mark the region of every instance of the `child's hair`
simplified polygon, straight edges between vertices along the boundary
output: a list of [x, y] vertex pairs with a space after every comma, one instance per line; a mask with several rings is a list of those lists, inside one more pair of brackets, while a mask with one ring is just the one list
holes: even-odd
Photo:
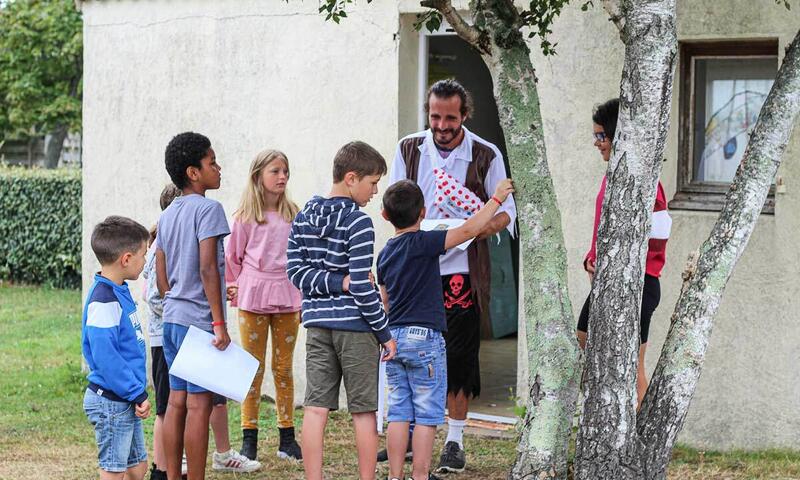
[[191, 166], [201, 168], [201, 160], [206, 156], [211, 145], [210, 140], [202, 134], [191, 132], [185, 132], [175, 136], [166, 147], [165, 156], [165, 163], [166, 169], [173, 183], [178, 189], [182, 189], [190, 183], [186, 173], [187, 168]]
[[95, 226], [91, 238], [91, 247], [101, 265], [113, 264], [122, 254], [130, 252], [137, 252], [148, 239], [149, 233], [145, 227], [131, 219], [120, 216], [110, 216]]
[[[182, 191], [176, 187], [173, 183], [170, 183], [165, 186], [160, 195], [159, 203], [162, 211], [166, 209], [171, 204], [174, 199], [182, 194]], [[153, 225], [149, 232], [150, 236], [148, 246], [150, 246], [155, 240], [157, 233], [157, 225]]]
[[[288, 170], [289, 164], [287, 156], [279, 150], [267, 149], [258, 153], [251, 163], [249, 171], [249, 178], [238, 208], [234, 213], [234, 219], [244, 223], [255, 222], [261, 224], [266, 224], [264, 198], [264, 188], [261, 179], [263, 170], [272, 162], [278, 160], [283, 160]], [[278, 198], [278, 211], [286, 222], [291, 223], [299, 210], [298, 206], [288, 198], [286, 191]]]
[[333, 173], [333, 182], [336, 183], [343, 181], [345, 176], [348, 172], [354, 172], [359, 179], [369, 175], [384, 175], [388, 172], [386, 162], [379, 152], [365, 142], [359, 141], [354, 141], [348, 143], [341, 147], [334, 158]]
[[165, 186], [160, 195], [160, 207], [162, 211], [166, 209], [172, 202], [176, 197], [181, 196], [182, 192], [175, 184], [171, 183]]
[[424, 207], [424, 196], [419, 186], [412, 181], [407, 179], [396, 182], [389, 187], [384, 194], [382, 200], [383, 208], [389, 220], [395, 228], [400, 229], [406, 228], [413, 225], [417, 222]]
[[596, 106], [593, 112], [592, 117], [593, 122], [603, 127], [606, 137], [612, 142], [614, 141], [619, 111], [619, 98], [613, 98], [600, 105]]

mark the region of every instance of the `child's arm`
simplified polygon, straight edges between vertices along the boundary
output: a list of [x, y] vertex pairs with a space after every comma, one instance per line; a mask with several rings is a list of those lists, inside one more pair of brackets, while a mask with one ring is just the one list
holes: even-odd
[[217, 262], [218, 242], [222, 241], [222, 237], [216, 236], [203, 239], [199, 243], [200, 271], [200, 276], [204, 291], [210, 306], [212, 318], [212, 324], [215, 337], [213, 342], [214, 346], [220, 350], [225, 350], [230, 342], [230, 340], [225, 323], [224, 310], [224, 305], [222, 299], [220, 274]]
[[115, 394], [135, 404], [142, 404], [147, 398], [146, 386], [140, 382], [133, 371], [120, 353], [119, 346], [120, 323], [122, 319], [122, 308], [118, 302], [91, 302], [87, 308], [87, 316], [85, 330], [96, 371], [105, 383], [104, 387], [111, 389]]
[[389, 302], [388, 293], [386, 289], [385, 285], [380, 285], [380, 293], [382, 302], [384, 309], [385, 312], [389, 312]]
[[170, 287], [169, 286], [166, 269], [166, 259], [164, 251], [157, 247], [155, 254], [156, 258], [156, 281], [157, 289], [161, 297], [164, 298]]
[[304, 293], [310, 295], [326, 295], [346, 292], [349, 288], [350, 276], [313, 267], [309, 264], [306, 254], [306, 248], [302, 243], [302, 239], [296, 238], [297, 233], [293, 224], [289, 238], [287, 252], [287, 275], [294, 286]]
[[248, 239], [248, 234], [247, 230], [243, 224], [237, 220], [235, 220], [232, 227], [225, 253], [225, 277], [228, 295], [231, 300], [235, 300], [238, 288], [237, 281], [242, 270], [242, 266]]
[[347, 227], [350, 283], [350, 291], [361, 314], [381, 344], [385, 344], [391, 341], [391, 334], [388, 328], [388, 320], [375, 288], [369, 277], [373, 262], [374, 230], [372, 222], [368, 215], [359, 211], [357, 215], [353, 215], [351, 220]]
[[461, 226], [447, 231], [445, 242], [445, 249], [450, 249], [470, 239], [475, 237], [482, 232], [485, 227], [492, 219], [494, 215], [502, 203], [514, 190], [513, 184], [510, 179], [506, 179], [499, 182], [493, 196], [484, 206], [480, 211], [470, 218]]

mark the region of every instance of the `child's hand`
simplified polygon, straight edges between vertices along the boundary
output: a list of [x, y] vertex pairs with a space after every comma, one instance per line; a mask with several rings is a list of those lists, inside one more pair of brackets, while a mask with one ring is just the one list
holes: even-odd
[[149, 400], [145, 399], [141, 404], [135, 405], [135, 415], [141, 419], [145, 419], [149, 417], [151, 406]]
[[218, 350], [225, 350], [231, 341], [225, 325], [217, 325], [213, 327], [215, 337], [212, 343]]
[[349, 274], [344, 277], [342, 285], [342, 290], [345, 292], [349, 292], [350, 280], [350, 276]]
[[588, 274], [590, 282], [594, 279], [593, 278], [596, 269], [595, 262], [589, 259], [587, 259], [584, 264], [585, 269]]
[[368, 275], [369, 280], [373, 286], [374, 288], [375, 282], [375, 278], [372, 271], [370, 271]]
[[512, 179], [504, 179], [498, 183], [494, 195], [496, 197], [503, 203], [509, 195], [515, 191]]
[[235, 301], [238, 293], [238, 286], [228, 286], [226, 290], [226, 296], [228, 301]]
[[395, 339], [392, 338], [387, 342], [382, 345], [384, 350], [380, 361], [388, 361], [392, 359], [396, 356], [397, 350], [397, 345]]

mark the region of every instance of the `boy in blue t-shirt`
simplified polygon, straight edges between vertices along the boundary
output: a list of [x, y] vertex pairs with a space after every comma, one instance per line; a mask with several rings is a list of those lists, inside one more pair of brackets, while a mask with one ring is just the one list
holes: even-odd
[[[158, 289], [163, 298], [163, 353], [170, 368], [191, 325], [214, 335], [213, 345], [223, 351], [230, 342], [225, 320], [224, 300], [225, 296], [223, 238], [230, 233], [222, 204], [205, 197], [207, 191], [219, 188], [221, 181], [220, 167], [208, 138], [198, 133], [188, 132], [175, 136], [169, 143], [165, 152], [165, 165], [172, 181], [182, 192], [162, 214], [157, 225], [156, 248], [156, 273]], [[169, 374], [170, 391], [168, 407], [164, 418], [163, 439], [168, 479], [181, 478], [181, 457], [185, 447], [189, 478], [204, 478], [208, 445], [209, 419], [212, 409], [212, 392]]]
[[88, 376], [89, 384], [84, 397], [84, 410], [95, 431], [101, 479], [143, 479], [147, 469], [147, 453], [141, 419], [149, 417], [150, 407], [146, 390], [146, 347], [136, 306], [125, 280], [136, 280], [144, 267], [149, 234], [143, 225], [124, 217], [110, 216], [94, 228], [91, 239], [91, 247], [101, 265], [101, 271], [95, 275], [94, 282], [88, 292], [83, 312], [82, 327], [82, 352], [90, 371]]
[[413, 457], [412, 476], [414, 480], [428, 480], [436, 426], [444, 423], [447, 387], [447, 366], [444, 340], [442, 334], [447, 328], [438, 258], [449, 249], [475, 237], [481, 232], [513, 189], [511, 179], [500, 181], [493, 196], [482, 209], [460, 226], [449, 230], [420, 231], [420, 224], [425, 217], [424, 196], [418, 185], [410, 180], [402, 180], [389, 187], [383, 197], [383, 217], [395, 226], [395, 233], [378, 256], [377, 277], [392, 336], [397, 341], [397, 356], [387, 363], [387, 375], [390, 393], [389, 398], [387, 447], [390, 467], [390, 479], [403, 479], [403, 467], [410, 421], [415, 423], [412, 445]]

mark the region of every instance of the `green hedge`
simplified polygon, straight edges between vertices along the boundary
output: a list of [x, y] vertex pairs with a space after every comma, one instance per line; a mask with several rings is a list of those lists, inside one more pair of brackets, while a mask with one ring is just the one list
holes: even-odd
[[64, 288], [79, 288], [81, 283], [81, 171], [73, 169], [51, 170], [0, 167], [0, 260], [0, 278], [22, 283], [41, 284]]

